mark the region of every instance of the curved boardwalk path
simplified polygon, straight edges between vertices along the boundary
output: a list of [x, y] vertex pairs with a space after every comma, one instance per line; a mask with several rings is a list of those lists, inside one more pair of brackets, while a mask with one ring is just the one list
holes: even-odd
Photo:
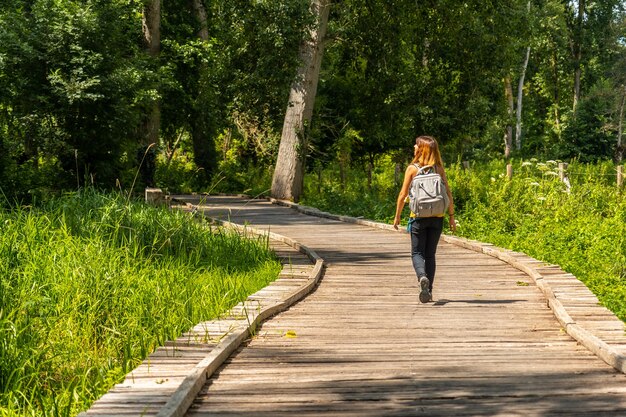
[[408, 235], [310, 216], [263, 201], [250, 201], [229, 197], [211, 197], [205, 200], [188, 198], [211, 216], [266, 229], [294, 238], [317, 252], [326, 262], [326, 270], [319, 286], [307, 298], [264, 323], [256, 336], [249, 340], [208, 380], [186, 415], [191, 416], [410, 416], [509, 415], [529, 416], [560, 415], [626, 415], [626, 376], [607, 365], [566, 334], [529, 276], [497, 259], [441, 241], [433, 302], [424, 306], [417, 301], [418, 288], [408, 254]]

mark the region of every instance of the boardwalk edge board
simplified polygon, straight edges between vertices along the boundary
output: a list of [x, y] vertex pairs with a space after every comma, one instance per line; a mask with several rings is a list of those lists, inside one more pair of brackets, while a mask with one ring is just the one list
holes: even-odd
[[[242, 325], [232, 326], [224, 332], [218, 343], [199, 361], [169, 397], [165, 404], [156, 415], [160, 417], [182, 417], [189, 408], [207, 380], [249, 336], [254, 334], [258, 326], [267, 319], [285, 310], [300, 300], [313, 290], [318, 283], [323, 273], [324, 260], [313, 250], [288, 237], [274, 233], [236, 224], [230, 222], [212, 218], [203, 214], [204, 218], [223, 227], [236, 230], [245, 235], [250, 234], [267, 237], [272, 240], [282, 242], [308, 257], [312, 261], [313, 267], [305, 282], [289, 292], [278, 300], [271, 299], [264, 302], [251, 298], [260, 292], [272, 288], [272, 283], [252, 295], [224, 315], [241, 316], [235, 309], [240, 308], [245, 312], [245, 317], [241, 319]], [[177, 202], [185, 205], [194, 211], [198, 211], [198, 207], [177, 199]], [[84, 417], [90, 415], [88, 410], [78, 415]]]
[[[231, 334], [222, 340], [201, 362], [197, 364], [193, 372], [188, 375], [157, 415], [157, 417], [182, 417], [188, 409], [206, 381], [219, 367], [241, 344], [249, 335], [253, 334], [258, 325], [268, 318], [286, 309], [311, 291], [317, 284], [323, 272], [324, 261], [315, 251], [290, 238], [278, 234], [240, 225], [234, 223], [205, 216], [214, 223], [244, 233], [250, 233], [262, 236], [267, 236], [271, 239], [283, 242], [309, 257], [315, 265], [306, 284], [302, 285], [288, 296], [268, 307], [263, 308], [252, 316], [253, 320], [248, 320], [249, 324], [235, 333]], [[184, 202], [187, 207], [198, 210], [197, 206]]]
[[[606, 363], [623, 373], [626, 373], [626, 356], [579, 324], [571, 317], [563, 303], [558, 298], [545, 277], [536, 269], [537, 265], [545, 265], [544, 263], [524, 254], [496, 247], [491, 244], [448, 235], [441, 235], [445, 242], [494, 257], [505, 262], [528, 275], [545, 296], [549, 307], [565, 331], [573, 338]], [[305, 206], [289, 201], [266, 197], [273, 204], [288, 207], [304, 214], [387, 230], [396, 231], [392, 225], [349, 216], [331, 214], [312, 207]], [[568, 275], [577, 280], [572, 274]], [[400, 228], [400, 232], [406, 232]]]

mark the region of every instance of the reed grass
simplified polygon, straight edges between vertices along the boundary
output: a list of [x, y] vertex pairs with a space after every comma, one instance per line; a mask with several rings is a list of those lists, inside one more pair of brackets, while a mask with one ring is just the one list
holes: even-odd
[[72, 416], [85, 409], [166, 340], [175, 338], [198, 322], [214, 318], [276, 278], [282, 267], [269, 251], [267, 239], [250, 240], [233, 233], [192, 220], [188, 214], [126, 201], [122, 196], [87, 190], [59, 198], [39, 207], [14, 207], [0, 211], [0, 416]]

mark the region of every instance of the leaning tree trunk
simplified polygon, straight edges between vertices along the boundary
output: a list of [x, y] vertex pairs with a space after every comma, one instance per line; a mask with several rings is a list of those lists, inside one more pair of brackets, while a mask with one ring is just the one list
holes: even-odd
[[300, 57], [301, 63], [296, 77], [291, 87], [288, 105], [284, 121], [282, 133], [277, 160], [272, 182], [271, 195], [276, 198], [298, 201], [302, 191], [304, 158], [306, 145], [306, 131], [309, 126], [312, 116], [323, 53], [323, 42], [327, 27], [330, 4], [330, 0], [311, 0], [311, 10], [316, 18], [316, 23], [311, 30], [308, 37], [300, 47]]
[[513, 139], [512, 124], [512, 118], [514, 107], [513, 91], [511, 81], [510, 75], [506, 75], [504, 82], [505, 82], [505, 96], [507, 103], [507, 117], [506, 128], [504, 136], [505, 152], [505, 156], [508, 160], [509, 156], [510, 158]]

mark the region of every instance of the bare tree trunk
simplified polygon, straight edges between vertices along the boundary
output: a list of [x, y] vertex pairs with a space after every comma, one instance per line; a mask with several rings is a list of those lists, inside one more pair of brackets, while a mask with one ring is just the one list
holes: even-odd
[[576, 20], [576, 25], [573, 31], [573, 38], [571, 43], [572, 55], [574, 62], [574, 86], [573, 109], [575, 113], [577, 106], [580, 99], [580, 88], [582, 69], [582, 54], [583, 28], [584, 16], [586, 5], [586, 0], [578, 0], [578, 10]]
[[580, 54], [577, 60], [574, 77], [574, 91], [573, 108], [574, 112], [577, 108], [578, 103], [580, 99], [580, 89], [581, 75], [582, 71], [580, 63]]
[[[159, 144], [159, 136], [161, 116], [159, 100], [155, 100], [147, 110], [142, 122], [141, 127], [140, 145], [136, 156], [142, 180], [147, 187], [153, 187], [156, 167], [155, 163], [156, 159], [156, 148], [152, 145]], [[160, 28], [161, 0], [151, 0], [144, 2], [144, 5], [142, 13], [142, 27], [144, 48], [149, 55], [155, 59], [160, 54]]]
[[429, 59], [429, 54], [430, 42], [428, 38], [424, 38], [423, 43], [422, 62], [422, 67], [426, 69], [427, 67], [428, 69]]
[[559, 92], [559, 73], [557, 63], [556, 49], [554, 47], [551, 61], [554, 78], [554, 93], [553, 97], [554, 103], [554, 110], [555, 126], [559, 135], [560, 140], [560, 122], [559, 99], [560, 99]]
[[506, 75], [505, 80], [505, 95], [507, 102], [507, 119], [506, 128], [504, 136], [505, 150], [505, 156], [507, 159], [510, 157], [513, 139], [512, 134], [513, 136], [512, 126], [511, 122], [514, 109], [514, 104], [513, 93], [510, 75]]
[[191, 6], [197, 21], [200, 27], [197, 33], [198, 37], [202, 40], [206, 42], [209, 40], [208, 23], [208, 16], [204, 5], [201, 0], [191, 0]]
[[521, 149], [522, 139], [522, 117], [523, 87], [527, 68], [529, 60], [531, 47], [527, 47], [526, 54], [524, 62], [518, 84], [517, 98], [516, 119], [516, 134], [515, 132], [516, 149], [519, 150]]
[[[161, 5], [160, 0], [152, 0], [145, 3], [142, 15], [142, 25], [144, 46], [147, 52], [153, 57], [158, 57], [160, 50], [160, 13]], [[142, 145], [149, 145], [153, 143], [158, 143], [159, 139], [160, 117], [160, 109], [158, 101], [155, 101], [145, 118], [143, 124]]]
[[304, 157], [306, 146], [306, 131], [311, 120], [316, 93], [323, 53], [323, 42], [326, 32], [330, 7], [330, 0], [311, 0], [311, 10], [317, 20], [307, 39], [302, 44], [300, 50], [300, 57], [301, 63], [296, 78], [292, 84], [282, 132], [278, 155], [272, 183], [271, 195], [277, 198], [298, 201], [302, 191]]
[[142, 25], [145, 47], [151, 56], [157, 56], [160, 51], [160, 16], [161, 4], [160, 0], [151, 0], [150, 2], [145, 2], [142, 14]]
[[[192, 144], [194, 152], [194, 161], [199, 168], [202, 169], [202, 175], [206, 181], [210, 180], [217, 165], [217, 151], [214, 140], [211, 136], [211, 130], [210, 115], [205, 112], [201, 103], [201, 91], [199, 86], [194, 105], [191, 112], [189, 123], [191, 131]], [[198, 38], [203, 42], [209, 42], [208, 17], [206, 9], [202, 0], [190, 0], [190, 4], [191, 8], [199, 27], [197, 33]], [[202, 78], [204, 73], [208, 71], [206, 64], [200, 64], [199, 68], [198, 79]]]
[[[530, 56], [531, 47], [529, 45], [526, 50], [525, 58], [522, 67], [522, 69], [518, 83], [517, 99], [516, 112], [516, 127], [515, 136], [516, 148], [518, 151], [521, 150], [522, 140], [522, 117], [523, 91], [523, 87], [528, 64]], [[531, 2], [532, 1], [528, 0], [527, 5], [527, 13], [530, 17]]]

